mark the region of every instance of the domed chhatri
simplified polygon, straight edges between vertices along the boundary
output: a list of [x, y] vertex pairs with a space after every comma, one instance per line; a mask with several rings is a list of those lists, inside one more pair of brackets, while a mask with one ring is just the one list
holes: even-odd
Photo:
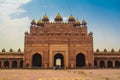
[[83, 18], [82, 23], [82, 25], [86, 25], [87, 24], [85, 20]]
[[14, 49], [10, 48], [9, 52], [13, 52], [13, 50]]
[[80, 26], [80, 21], [77, 19], [76, 18], [74, 25], [75, 26]]
[[96, 51], [96, 52], [100, 52], [98, 48]]
[[107, 49], [105, 47], [104, 52], [107, 52]]
[[18, 52], [21, 52], [21, 49], [19, 47]]
[[55, 18], [54, 20], [57, 22], [62, 22], [63, 20], [63, 19], [60, 14], [61, 13], [58, 13]]
[[71, 15], [68, 20], [68, 22], [71, 22], [69, 23], [75, 22], [74, 16]]
[[44, 24], [42, 20], [40, 18], [37, 22], [38, 27], [39, 26], [43, 26]]
[[31, 22], [31, 25], [35, 25], [36, 23], [37, 22], [33, 19]]
[[3, 47], [2, 52], [6, 52], [6, 51]]
[[42, 21], [45, 22], [49, 22], [49, 19], [47, 15], [45, 13], [45, 17], [44, 15]]
[[116, 51], [112, 48], [111, 52], [115, 52]]

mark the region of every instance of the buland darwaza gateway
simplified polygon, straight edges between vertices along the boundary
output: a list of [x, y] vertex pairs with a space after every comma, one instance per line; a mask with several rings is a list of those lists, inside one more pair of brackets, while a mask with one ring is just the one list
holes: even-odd
[[75, 20], [74, 16], [71, 15], [68, 20], [68, 22], [64, 22], [62, 16], [58, 13], [55, 18], [54, 21], [55, 22], [50, 22], [48, 17], [46, 14], [41, 20], [40, 18], [37, 22], [34, 20], [32, 20], [29, 32], [25, 32], [24, 52], [21, 52], [21, 50], [19, 48], [17, 52], [14, 52], [11, 48], [8, 53], [3, 47], [2, 52], [0, 52], [0, 68], [53, 68], [54, 66], [64, 68], [120, 68], [120, 50], [115, 52], [113, 48], [111, 51], [107, 51], [107, 49], [105, 49], [101, 52], [98, 48], [94, 53], [93, 48], [93, 33], [91, 32], [88, 33], [87, 30], [87, 24], [85, 20], [81, 20], [83, 21], [81, 22], [77, 19]]

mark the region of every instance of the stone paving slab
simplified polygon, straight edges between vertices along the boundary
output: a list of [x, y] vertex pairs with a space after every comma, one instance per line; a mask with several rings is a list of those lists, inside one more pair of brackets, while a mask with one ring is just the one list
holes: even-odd
[[0, 69], [0, 80], [120, 80], [120, 69], [73, 69], [61, 70], [43, 69]]
[[78, 78], [41, 78], [39, 79], [37, 80], [84, 80], [86, 79]]

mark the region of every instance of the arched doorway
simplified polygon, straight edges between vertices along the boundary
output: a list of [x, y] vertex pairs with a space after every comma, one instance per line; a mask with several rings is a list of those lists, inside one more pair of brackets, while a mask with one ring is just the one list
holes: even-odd
[[115, 66], [116, 68], [120, 68], [120, 63], [117, 59], [115, 62]]
[[42, 56], [38, 53], [37, 53], [33, 55], [32, 58], [32, 67], [37, 67], [35, 68], [39, 67], [42, 67]]
[[76, 57], [76, 67], [85, 67], [85, 55], [81, 53], [79, 54], [77, 54]]
[[63, 69], [64, 65], [64, 56], [60, 53], [59, 53], [55, 55], [54, 58], [54, 66], [57, 67], [62, 67]]
[[113, 66], [112, 61], [108, 61], [107, 64], [108, 68], [112, 68]]
[[6, 61], [4, 63], [4, 68], [9, 68], [9, 63], [10, 62]]
[[94, 60], [94, 66], [97, 67], [97, 62], [98, 61]]
[[24, 67], [23, 66], [23, 61], [24, 60], [20, 61], [20, 68]]
[[100, 67], [103, 68], [105, 67], [105, 65], [104, 61], [100, 61]]
[[12, 68], [17, 68], [17, 61], [13, 61], [12, 64]]

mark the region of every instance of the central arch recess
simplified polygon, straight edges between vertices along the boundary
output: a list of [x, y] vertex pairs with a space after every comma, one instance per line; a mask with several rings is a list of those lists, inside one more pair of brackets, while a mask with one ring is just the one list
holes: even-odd
[[63, 69], [64, 65], [64, 57], [61, 53], [57, 53], [54, 57], [54, 66], [58, 67], [62, 67]]

